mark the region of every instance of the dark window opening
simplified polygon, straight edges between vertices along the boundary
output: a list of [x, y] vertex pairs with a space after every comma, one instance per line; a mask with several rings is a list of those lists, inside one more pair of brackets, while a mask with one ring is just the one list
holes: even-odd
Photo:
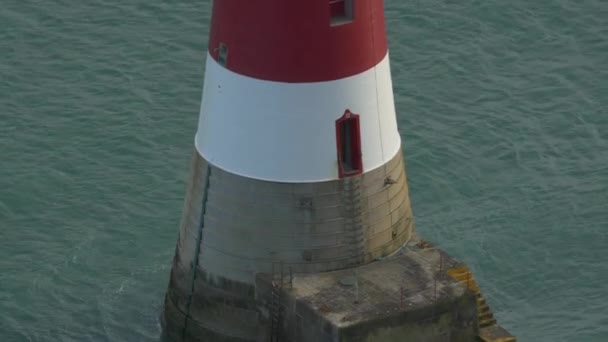
[[223, 43], [221, 43], [219, 44], [218, 53], [218, 63], [223, 66], [225, 67], [227, 63], [228, 50], [227, 46]]
[[361, 174], [363, 170], [361, 150], [361, 143], [360, 132], [359, 115], [353, 113], [347, 110], [341, 118], [336, 121], [336, 131], [339, 174], [340, 178]]
[[353, 21], [353, 0], [329, 0], [329, 7], [330, 11], [331, 25], [338, 25], [348, 23]]

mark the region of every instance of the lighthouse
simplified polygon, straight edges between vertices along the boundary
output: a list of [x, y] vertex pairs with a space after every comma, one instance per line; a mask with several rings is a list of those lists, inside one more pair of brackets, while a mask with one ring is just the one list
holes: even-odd
[[[394, 258], [413, 237], [413, 223], [402, 151], [396, 116], [382, 0], [214, 0], [198, 128], [194, 141], [191, 178], [188, 185], [162, 321], [165, 337], [172, 341], [264, 341], [282, 336], [284, 341], [333, 340], [342, 334], [338, 324], [323, 336], [296, 331], [322, 319], [298, 313], [296, 306], [305, 307], [299, 296], [323, 282], [320, 277], [334, 274], [336, 290], [343, 285], [342, 294], [359, 291], [359, 269], [363, 278], [367, 268]], [[298, 282], [305, 280], [310, 284], [297, 291]], [[311, 306], [312, 312], [324, 313], [319, 307]], [[364, 281], [361, 277], [361, 294], [365, 293]]]

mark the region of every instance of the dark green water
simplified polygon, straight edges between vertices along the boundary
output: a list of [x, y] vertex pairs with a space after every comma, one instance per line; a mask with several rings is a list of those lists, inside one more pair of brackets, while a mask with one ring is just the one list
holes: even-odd
[[[208, 1], [110, 0], [3, 0], [0, 12], [0, 341], [155, 341], [159, 334], [158, 318], [172, 260], [200, 100], [210, 5]], [[608, 341], [608, 14], [608, 2], [600, 0], [422, 1], [386, 0], [388, 28], [397, 105], [418, 232], [470, 264], [500, 322], [524, 341]]]

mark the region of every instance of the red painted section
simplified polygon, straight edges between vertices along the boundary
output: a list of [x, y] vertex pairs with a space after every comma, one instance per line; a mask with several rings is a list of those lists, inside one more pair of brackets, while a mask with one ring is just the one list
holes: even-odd
[[328, 0], [215, 0], [213, 6], [213, 10], [209, 43], [209, 52], [217, 62], [220, 43], [227, 45], [226, 67], [230, 70], [245, 76], [266, 80], [286, 82], [310, 82], [334, 80], [358, 74], [367, 70], [378, 64], [386, 56], [387, 48], [383, 0], [353, 0], [353, 21], [339, 25], [331, 26], [331, 6]]
[[[338, 170], [340, 178], [349, 177], [361, 174], [363, 171], [361, 144], [360, 125], [359, 115], [352, 113], [350, 110], [346, 110], [342, 117], [336, 120], [336, 134], [337, 150]], [[343, 151], [347, 146], [344, 145], [343, 133], [349, 134], [350, 138], [348, 142], [350, 145], [348, 150], [352, 163], [351, 167], [347, 168], [342, 158]], [[343, 126], [347, 126], [348, 132], [343, 131]]]
[[333, 17], [345, 16], [346, 5], [345, 7], [345, 0], [329, 0], [330, 14]]

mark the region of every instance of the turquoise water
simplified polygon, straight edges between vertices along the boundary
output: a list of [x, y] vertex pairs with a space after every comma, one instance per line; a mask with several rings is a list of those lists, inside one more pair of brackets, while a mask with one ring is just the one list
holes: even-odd
[[[173, 255], [200, 100], [210, 5], [208, 1], [106, 0], [91, 1], [51, 0], [4, 0], [0, 14], [0, 341], [156, 341], [159, 334], [158, 318]], [[600, 0], [476, 1], [425, 0], [411, 1], [386, 0], [388, 29], [398, 113], [418, 231], [471, 266], [500, 322], [524, 341], [608, 341], [608, 28], [608, 3]]]

